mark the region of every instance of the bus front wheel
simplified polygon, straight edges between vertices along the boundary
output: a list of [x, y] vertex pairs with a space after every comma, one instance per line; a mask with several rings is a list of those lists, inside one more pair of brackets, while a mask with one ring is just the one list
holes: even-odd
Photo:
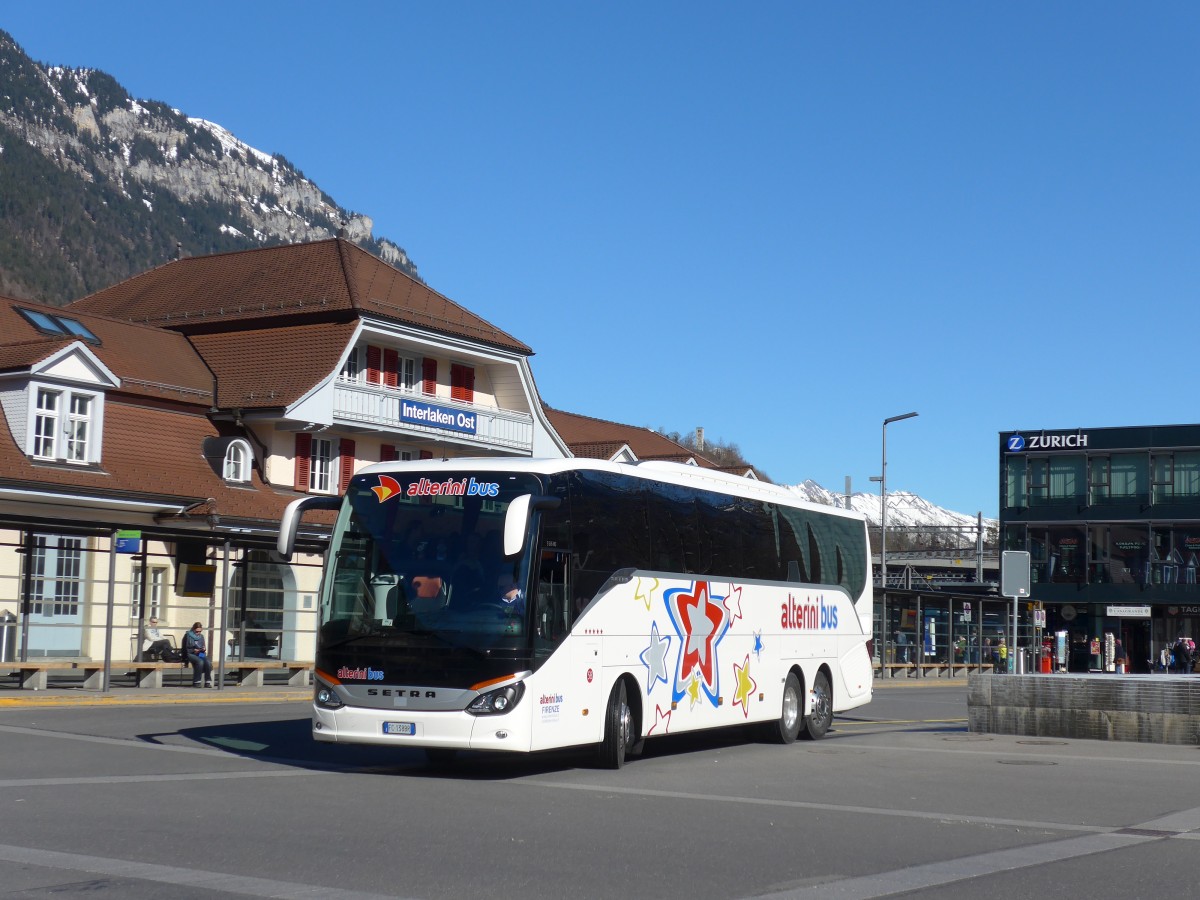
[[807, 740], [818, 740], [826, 734], [832, 724], [833, 712], [832, 690], [828, 676], [825, 672], [821, 672], [816, 675], [812, 692], [812, 703], [810, 715], [804, 718], [803, 727], [801, 734]]
[[628, 700], [625, 681], [621, 679], [614, 686], [606, 709], [604, 736], [599, 746], [599, 762], [602, 767], [612, 769], [622, 768], [637, 739], [637, 734]]
[[769, 741], [782, 744], [789, 744], [795, 741], [800, 731], [803, 707], [800, 683], [794, 672], [788, 672], [783, 691], [782, 706], [780, 718], [764, 724], [762, 734]]

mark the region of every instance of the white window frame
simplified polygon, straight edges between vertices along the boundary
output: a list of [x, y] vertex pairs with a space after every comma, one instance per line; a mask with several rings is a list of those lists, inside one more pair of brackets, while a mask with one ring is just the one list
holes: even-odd
[[[35, 381], [29, 384], [29, 411], [26, 453], [33, 459], [63, 462], [75, 465], [87, 465], [99, 462], [102, 433], [104, 393]], [[54, 397], [54, 408], [44, 405], [44, 399]]]
[[416, 358], [398, 355], [398, 378], [397, 389], [409, 393], [415, 393], [418, 388], [417, 365]]
[[31, 561], [31, 614], [48, 618], [60, 616], [73, 617], [79, 615], [82, 599], [84, 542], [82, 538], [50, 535], [35, 535], [33, 542], [33, 551]]
[[68, 404], [64, 409], [65, 457], [68, 462], [85, 463], [89, 460], [89, 443], [91, 427], [91, 418], [94, 401], [93, 396], [79, 392], [71, 392], [67, 398]]
[[364, 352], [360, 346], [354, 345], [350, 350], [339, 376], [340, 381], [352, 383], [362, 383], [365, 379]]
[[249, 445], [245, 440], [235, 439], [227, 447], [222, 470], [224, 479], [228, 482], [242, 484], [250, 482], [252, 467], [252, 457]]
[[[156, 618], [162, 621], [164, 617], [167, 577], [167, 567], [163, 566], [150, 565], [150, 581], [147, 596], [148, 613], [145, 619]], [[131, 577], [130, 620], [140, 619], [141, 585], [143, 567], [139, 564], [133, 566]]]
[[[64, 391], [39, 386], [34, 389], [34, 404], [31, 455], [39, 459], [55, 459], [59, 440], [61, 410]], [[52, 401], [44, 405], [42, 400]]]
[[334, 476], [338, 457], [334, 450], [332, 439], [313, 436], [309, 457], [309, 489], [310, 493], [327, 494], [332, 494], [336, 492], [337, 482]]

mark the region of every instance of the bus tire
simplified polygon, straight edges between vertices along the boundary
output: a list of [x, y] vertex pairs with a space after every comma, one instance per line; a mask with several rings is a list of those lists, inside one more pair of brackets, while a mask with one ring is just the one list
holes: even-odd
[[831, 686], [828, 675], [823, 671], [816, 674], [812, 691], [812, 709], [810, 715], [804, 718], [801, 736], [807, 740], [819, 740], [826, 734], [832, 724], [833, 714], [833, 703]]
[[604, 726], [604, 736], [599, 746], [598, 760], [601, 767], [611, 769], [621, 769], [637, 740], [637, 730], [633, 722], [632, 711], [628, 702], [626, 686], [624, 679], [619, 679], [611, 692], [606, 712]]
[[781, 714], [779, 719], [764, 723], [762, 734], [765, 739], [771, 742], [782, 744], [791, 744], [796, 740], [801, 728], [801, 719], [803, 710], [801, 689], [799, 680], [794, 672], [789, 672], [784, 685]]

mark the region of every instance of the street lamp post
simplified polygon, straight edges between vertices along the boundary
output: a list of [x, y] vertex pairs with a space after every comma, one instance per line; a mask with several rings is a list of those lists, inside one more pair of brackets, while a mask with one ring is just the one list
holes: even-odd
[[[883, 594], [883, 610], [886, 615], [887, 596], [886, 592], [887, 580], [886, 541], [887, 532], [886, 451], [887, 424], [918, 416], [918, 412], [910, 412], [901, 415], [885, 418], [882, 425], [882, 449], [881, 474], [878, 479], [880, 483], [881, 507], [880, 563], [881, 583]], [[916, 629], [918, 662], [920, 662], [923, 645], [921, 641], [920, 622]], [[886, 646], [886, 619], [881, 624], [882, 636]]]

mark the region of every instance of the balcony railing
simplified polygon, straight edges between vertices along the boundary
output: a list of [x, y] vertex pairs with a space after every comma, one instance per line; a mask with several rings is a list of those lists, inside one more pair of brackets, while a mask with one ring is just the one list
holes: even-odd
[[[531, 452], [533, 444], [533, 419], [528, 413], [422, 395], [371, 385], [338, 383], [335, 388], [333, 415], [335, 420], [373, 427], [383, 431], [399, 431], [453, 439], [482, 447], [496, 447]], [[429, 404], [456, 412], [463, 412], [475, 416], [475, 429], [473, 433], [418, 424], [401, 419], [401, 400]]]

